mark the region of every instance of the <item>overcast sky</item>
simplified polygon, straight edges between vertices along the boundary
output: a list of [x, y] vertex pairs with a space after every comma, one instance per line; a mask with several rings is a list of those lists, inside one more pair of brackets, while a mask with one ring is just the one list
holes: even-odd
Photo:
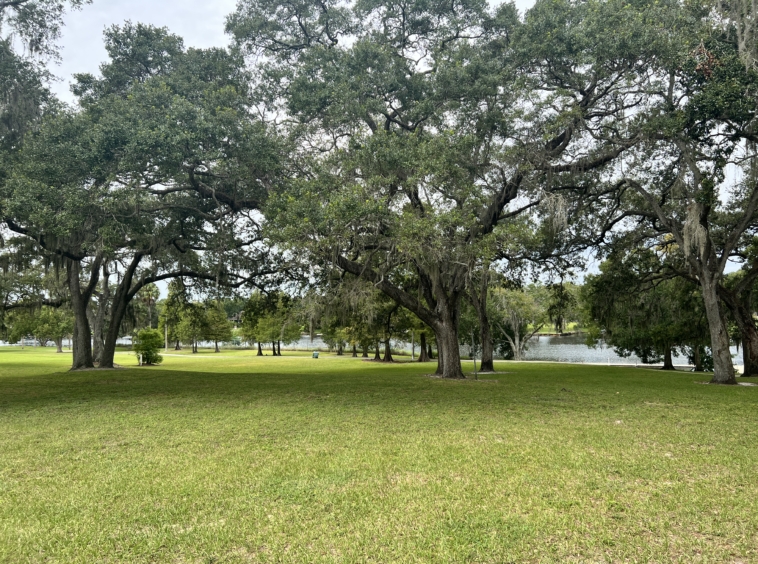
[[[223, 31], [225, 16], [232, 12], [237, 0], [93, 0], [92, 4], [84, 6], [82, 10], [68, 13], [60, 42], [62, 62], [51, 69], [61, 80], [53, 85], [54, 92], [64, 101], [73, 102], [69, 87], [71, 74], [84, 72], [97, 73], [99, 65], [106, 59], [102, 38], [102, 30], [114, 24], [120, 24], [126, 20], [168, 27], [170, 31], [183, 37], [186, 45], [196, 47], [225, 46], [228, 41]], [[534, 0], [516, 0], [516, 4], [521, 11], [532, 5]]]

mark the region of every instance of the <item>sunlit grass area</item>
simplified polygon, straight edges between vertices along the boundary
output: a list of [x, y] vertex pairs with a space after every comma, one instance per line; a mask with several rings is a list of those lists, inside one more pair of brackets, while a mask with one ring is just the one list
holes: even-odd
[[686, 562], [758, 562], [758, 387], [698, 385], [709, 376], [596, 366], [498, 362], [498, 373], [479, 381], [450, 382], [427, 377], [434, 364], [400, 363], [390, 365], [322, 354], [318, 360], [306, 355], [256, 357], [254, 351], [166, 355], [163, 366], [137, 368], [134, 356], [120, 352], [116, 361], [130, 368], [108, 371], [65, 372], [71, 356], [46, 350], [0, 350], [0, 562]]

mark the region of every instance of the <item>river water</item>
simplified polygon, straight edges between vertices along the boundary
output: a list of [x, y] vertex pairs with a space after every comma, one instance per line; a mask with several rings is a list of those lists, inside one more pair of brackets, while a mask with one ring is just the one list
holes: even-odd
[[[593, 348], [586, 345], [585, 336], [581, 334], [558, 336], [544, 336], [534, 337], [530, 340], [526, 354], [526, 360], [536, 360], [579, 363], [599, 363], [631, 365], [642, 364], [641, 360], [634, 355], [627, 357], [622, 357], [616, 354], [613, 348], [600, 344]], [[306, 335], [297, 342], [281, 348], [303, 350], [324, 350], [328, 348], [318, 335], [312, 340]], [[393, 341], [393, 349], [403, 350], [410, 354], [411, 347], [410, 343], [399, 341]], [[738, 353], [736, 346], [731, 348], [735, 366], [742, 366], [742, 355]], [[674, 365], [688, 365], [687, 358], [674, 355]], [[468, 355], [468, 348], [464, 346], [461, 350], [461, 355]]]

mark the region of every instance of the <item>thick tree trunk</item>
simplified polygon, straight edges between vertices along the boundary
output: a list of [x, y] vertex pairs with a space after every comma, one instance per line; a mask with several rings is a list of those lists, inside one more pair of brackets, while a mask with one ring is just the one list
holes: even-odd
[[752, 336], [748, 335], [742, 334], [742, 345], [743, 367], [743, 372], [742, 376], [758, 376], [758, 362], [756, 362], [756, 353], [758, 353], [758, 344], [753, 340]]
[[73, 354], [72, 369], [90, 368], [94, 368], [91, 345], [91, 334], [86, 314], [86, 310], [84, 311], [77, 307], [72, 305], [72, 309], [74, 313], [73, 350]]
[[119, 335], [121, 324], [126, 313], [128, 302], [124, 300], [123, 294], [117, 290], [114, 296], [108, 329], [105, 334], [104, 344], [100, 364], [101, 367], [113, 368], [116, 344]]
[[174, 350], [178, 351], [181, 350], [181, 345], [180, 340], [177, 340], [175, 344]]
[[734, 289], [727, 289], [722, 284], [718, 286], [719, 295], [731, 313], [740, 331], [743, 350], [743, 376], [758, 376], [758, 329], [753, 318], [752, 303], [752, 291], [755, 281], [755, 275], [749, 275], [740, 281]]
[[102, 367], [103, 353], [105, 350], [105, 338], [106, 314], [109, 306], [110, 298], [109, 271], [106, 263], [102, 269], [103, 278], [101, 295], [99, 296], [97, 313], [95, 317], [94, 332], [94, 340], [96, 347], [94, 352], [95, 362]]
[[87, 313], [89, 302], [99, 276], [100, 261], [98, 257], [93, 264], [90, 282], [86, 288], [82, 289], [80, 282], [81, 263], [70, 259], [66, 262], [71, 305], [74, 316], [74, 329], [72, 337], [73, 349], [72, 370], [84, 368], [94, 368], [91, 341], [91, 333]]
[[487, 315], [488, 275], [486, 268], [481, 277], [481, 281], [478, 291], [475, 287], [471, 287], [468, 294], [469, 300], [476, 310], [479, 324], [481, 348], [481, 372], [494, 372], [494, 348], [491, 327], [489, 319]]
[[280, 341], [277, 341], [277, 356], [281, 356], [281, 345]]
[[260, 340], [258, 343], [258, 349], [257, 356], [263, 356], [262, 348]]
[[380, 345], [379, 341], [376, 341], [375, 346], [375, 353], [374, 360], [377, 361], [381, 361], [380, 346]]
[[88, 308], [88, 318], [92, 331], [92, 339], [93, 361], [96, 364], [100, 365], [102, 360], [102, 354], [104, 346], [104, 316], [102, 300], [98, 303], [97, 312], [93, 312], [92, 303]]
[[214, 341], [215, 347], [215, 352], [217, 353], [221, 352], [220, 351], [218, 344], [218, 341]]
[[337, 350], [336, 354], [339, 356], [342, 356], [343, 354], [343, 346], [341, 342], [337, 344]]
[[440, 374], [443, 378], [456, 379], [461, 379], [465, 378], [461, 366], [460, 354], [457, 330], [456, 325], [444, 325], [436, 331]]
[[426, 335], [425, 331], [420, 332], [420, 343], [419, 348], [420, 350], [418, 358], [418, 362], [427, 362], [430, 360], [429, 355], [427, 350]]
[[480, 338], [482, 347], [480, 372], [494, 372], [494, 349], [490, 324], [485, 314], [484, 324], [480, 318]]
[[57, 338], [55, 339], [56, 349], [57, 347], [56, 353], [63, 353], [63, 339], [61, 338]]
[[137, 253], [132, 259], [114, 293], [111, 306], [110, 319], [107, 332], [106, 331], [100, 367], [114, 368], [114, 360], [116, 344], [119, 334], [122, 322], [125, 316], [128, 305], [138, 290], [132, 289], [132, 283], [135, 272], [143, 256], [141, 253]]
[[717, 285], [711, 273], [705, 271], [699, 275], [711, 340], [711, 347], [714, 363], [714, 373], [711, 383], [726, 384], [736, 384], [731, 354], [729, 348], [729, 340], [725, 321], [722, 313], [720, 300], [717, 291]]
[[434, 358], [433, 349], [431, 344], [428, 344], [427, 349], [427, 355], [429, 360], [434, 360]]
[[276, 343], [272, 341], [272, 356], [277, 356], [276, 345]]
[[754, 376], [758, 375], [758, 330], [748, 308], [741, 307], [736, 310], [732, 310], [736, 321], [740, 330], [743, 349], [743, 361], [744, 367], [743, 372], [743, 376]]
[[368, 358], [368, 346], [364, 344], [361, 345], [362, 351], [362, 358]]
[[357, 349], [356, 345], [354, 344], [353, 343], [352, 350], [352, 357], [355, 358], [358, 356]]
[[384, 362], [393, 362], [393, 360], [391, 352], [390, 339], [386, 338], [384, 342], [384, 356], [382, 360]]
[[743, 376], [758, 376], [758, 330], [752, 317], [748, 309], [748, 314], [743, 318], [742, 323], [739, 324], [741, 333], [743, 352]]
[[664, 370], [668, 370], [672, 371], [675, 370], [673, 363], [671, 347], [666, 346], [664, 356], [664, 361], [663, 365], [661, 369]]

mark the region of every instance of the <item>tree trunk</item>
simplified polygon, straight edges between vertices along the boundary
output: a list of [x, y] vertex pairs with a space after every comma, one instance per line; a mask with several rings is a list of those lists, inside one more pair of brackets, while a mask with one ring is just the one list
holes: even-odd
[[276, 345], [276, 344], [273, 340], [272, 342], [272, 356], [277, 356]]
[[457, 328], [455, 325], [444, 325], [436, 332], [440, 374], [443, 378], [454, 379], [464, 379], [465, 377], [462, 371], [461, 364]]
[[375, 361], [379, 361], [381, 360], [380, 349], [380, 345], [379, 341], [376, 341], [375, 346], [375, 354], [374, 359]]
[[215, 347], [215, 352], [218, 353], [220, 352], [218, 344], [218, 341], [214, 341]]
[[427, 355], [429, 360], [434, 360], [433, 349], [431, 344], [428, 344], [427, 349]]
[[89, 285], [82, 290], [80, 282], [81, 262], [69, 259], [66, 264], [71, 305], [74, 316], [74, 329], [72, 337], [73, 351], [72, 370], [84, 368], [94, 368], [91, 341], [91, 333], [87, 315], [87, 310], [91, 296], [99, 276], [100, 259], [98, 257], [93, 265]]
[[106, 263], [102, 269], [103, 278], [102, 285], [102, 291], [98, 300], [98, 306], [93, 325], [93, 332], [94, 348], [93, 353], [95, 362], [102, 367], [103, 353], [105, 349], [105, 334], [106, 314], [110, 300], [109, 271]]
[[258, 343], [258, 349], [257, 356], [263, 356], [262, 348], [260, 340]]
[[352, 357], [355, 358], [358, 356], [357, 349], [356, 345], [354, 344], [353, 343], [352, 350]]
[[711, 273], [704, 269], [699, 277], [702, 291], [711, 340], [711, 347], [714, 363], [714, 373], [711, 383], [726, 384], [736, 384], [733, 365], [729, 345], [729, 339], [717, 290], [717, 284]]
[[91, 303], [88, 309], [88, 319], [90, 323], [92, 331], [93, 355], [93, 359], [94, 363], [100, 365], [102, 360], [102, 354], [104, 346], [104, 311], [105, 307], [101, 296], [98, 304], [97, 311], [93, 312]]
[[89, 368], [94, 368], [91, 345], [91, 334], [88, 322], [86, 318], [86, 312], [72, 305], [72, 309], [74, 313], [73, 349], [73, 354], [72, 369]]
[[429, 355], [427, 350], [426, 335], [426, 331], [421, 331], [420, 334], [420, 338], [418, 362], [427, 362], [430, 360]]
[[101, 367], [113, 368], [116, 344], [119, 334], [121, 324], [126, 313], [128, 303], [125, 299], [124, 293], [120, 292], [121, 288], [119, 287], [114, 295], [113, 302], [111, 308], [110, 322], [105, 335], [104, 343], [100, 363]]
[[384, 342], [384, 356], [382, 360], [384, 362], [393, 362], [392, 353], [391, 355], [390, 339], [386, 338]]
[[280, 341], [277, 341], [277, 356], [281, 356], [281, 346]]
[[747, 291], [741, 296], [732, 291], [726, 289], [722, 286], [719, 286], [719, 295], [731, 313], [740, 331], [743, 350], [743, 376], [753, 376], [758, 375], [758, 331], [752, 313], [750, 304], [752, 300], [752, 291]]
[[362, 358], [368, 358], [368, 346], [364, 344], [361, 345], [362, 351]]
[[385, 327], [385, 351], [384, 355], [383, 362], [394, 362], [391, 354], [390, 341], [392, 333], [392, 328], [391, 321], [393, 314], [400, 308], [399, 304], [396, 304], [388, 313], [386, 322]]
[[61, 338], [57, 338], [55, 339], [56, 349], [57, 347], [56, 353], [63, 353], [63, 339], [61, 336]]
[[479, 324], [481, 348], [481, 372], [494, 372], [494, 348], [491, 327], [489, 319], [487, 315], [487, 298], [488, 290], [489, 272], [486, 267], [482, 274], [478, 292], [473, 284], [468, 293], [469, 300], [476, 310]]
[[480, 372], [494, 372], [494, 362], [493, 358], [494, 354], [494, 348], [491, 329], [488, 318], [485, 313], [484, 319], [480, 319], [480, 337], [482, 349], [481, 353]]
[[661, 369], [666, 370], [672, 371], [676, 369], [673, 364], [672, 353], [671, 347], [665, 346], [664, 361], [663, 365]]
[[694, 372], [703, 372], [704, 370], [702, 361], [701, 348], [700, 344], [693, 347], [693, 352]]
[[121, 324], [125, 316], [128, 305], [136, 293], [132, 288], [132, 283], [134, 274], [143, 256], [141, 253], [137, 253], [132, 259], [114, 293], [111, 306], [110, 319], [107, 332], [106, 331], [100, 367], [114, 368], [114, 360], [116, 344], [120, 330]]
[[179, 351], [181, 350], [181, 345], [180, 340], [177, 340], [175, 344], [174, 350]]

